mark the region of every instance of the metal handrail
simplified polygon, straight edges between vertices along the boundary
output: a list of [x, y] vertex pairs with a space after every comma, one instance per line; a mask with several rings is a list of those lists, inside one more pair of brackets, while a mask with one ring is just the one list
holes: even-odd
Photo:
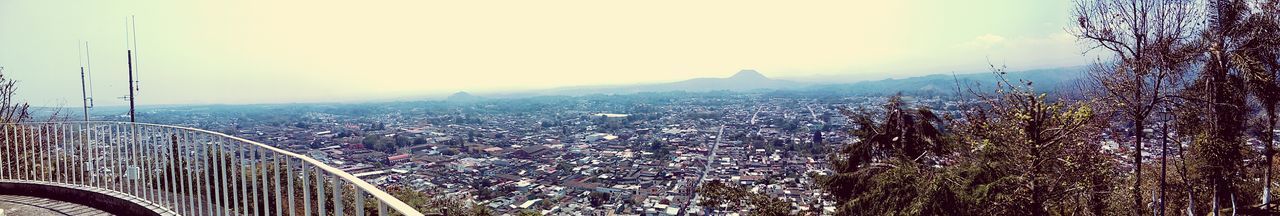
[[[313, 215], [312, 206], [319, 215], [365, 214], [365, 198], [370, 195], [376, 203], [379, 215], [394, 213], [413, 216], [423, 215], [410, 206], [378, 188], [350, 174], [309, 157], [249, 140], [203, 129], [158, 124], [100, 121], [0, 123], [0, 170], [0, 180], [34, 181], [75, 185], [127, 194], [147, 205], [177, 214], [192, 215]], [[298, 196], [297, 181], [301, 182], [301, 200]]]

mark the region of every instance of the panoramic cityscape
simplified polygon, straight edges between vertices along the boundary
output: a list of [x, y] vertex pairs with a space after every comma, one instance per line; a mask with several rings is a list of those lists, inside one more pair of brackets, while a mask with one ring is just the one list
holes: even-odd
[[1280, 128], [1280, 0], [1159, 0], [815, 2], [508, 2], [496, 3], [417, 1], [355, 2], [243, 1], [0, 1], [0, 215], [947, 215], [1280, 215], [1273, 159]]

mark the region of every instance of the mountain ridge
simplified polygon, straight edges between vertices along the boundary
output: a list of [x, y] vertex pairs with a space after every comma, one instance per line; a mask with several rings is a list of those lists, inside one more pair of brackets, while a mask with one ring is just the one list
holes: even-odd
[[534, 92], [541, 95], [574, 95], [597, 94], [623, 94], [647, 92], [685, 91], [698, 92], [725, 90], [730, 91], [744, 91], [797, 88], [800, 82], [770, 78], [755, 70], [749, 69], [744, 69], [728, 77], [711, 77], [695, 78], [674, 82], [650, 84], [604, 86], [578, 86], [554, 88]]
[[[743, 69], [727, 77], [703, 77], [663, 83], [624, 85], [578, 86], [562, 87], [539, 90], [486, 94], [486, 98], [512, 98], [542, 96], [577, 96], [597, 94], [630, 94], [648, 92], [674, 92], [678, 91], [691, 92], [727, 91], [744, 92], [777, 91], [826, 91], [834, 93], [852, 94], [910, 92], [949, 92], [957, 90], [957, 84], [982, 86], [995, 84], [998, 80], [992, 72], [980, 72], [957, 74], [936, 74], [908, 77], [838, 83], [826, 83], [804, 82], [771, 78], [753, 69]], [[1071, 66], [1067, 67], [1043, 68], [1008, 72], [1004, 76], [1011, 81], [1025, 80], [1032, 81], [1039, 90], [1054, 90], [1085, 77], [1085, 66]]]

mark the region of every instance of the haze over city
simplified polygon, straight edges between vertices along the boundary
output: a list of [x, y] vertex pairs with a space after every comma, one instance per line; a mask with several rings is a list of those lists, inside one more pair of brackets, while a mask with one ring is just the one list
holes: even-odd
[[19, 97], [37, 106], [76, 107], [80, 96], [76, 41], [89, 41], [96, 101], [101, 106], [124, 105], [125, 88], [125, 16], [137, 17], [139, 104], [222, 104], [362, 101], [437, 98], [462, 90], [478, 94], [512, 92], [570, 86], [658, 83], [705, 77], [727, 77], [742, 69], [753, 69], [769, 77], [806, 82], [845, 82], [935, 74], [984, 72], [989, 63], [1006, 64], [1019, 70], [1083, 65], [1098, 57], [1087, 54], [1068, 30], [1074, 23], [1070, 13], [1072, 5], [1069, 1], [817, 1], [813, 2], [705, 1], [602, 2], [594, 1], [539, 2], [397, 1], [367, 2], [323, 1], [24, 1], [0, 0], [0, 64], [10, 78], [22, 81]]

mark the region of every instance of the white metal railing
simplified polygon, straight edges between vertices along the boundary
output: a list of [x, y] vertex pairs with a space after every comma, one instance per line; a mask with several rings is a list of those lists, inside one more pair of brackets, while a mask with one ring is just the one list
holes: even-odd
[[37, 123], [0, 123], [0, 181], [31, 181], [72, 185], [126, 194], [148, 205], [183, 215], [364, 215], [371, 211], [379, 214], [423, 215], [398, 199], [352, 175], [308, 157], [245, 139], [196, 128], [154, 124], [121, 122], [41, 122]]

